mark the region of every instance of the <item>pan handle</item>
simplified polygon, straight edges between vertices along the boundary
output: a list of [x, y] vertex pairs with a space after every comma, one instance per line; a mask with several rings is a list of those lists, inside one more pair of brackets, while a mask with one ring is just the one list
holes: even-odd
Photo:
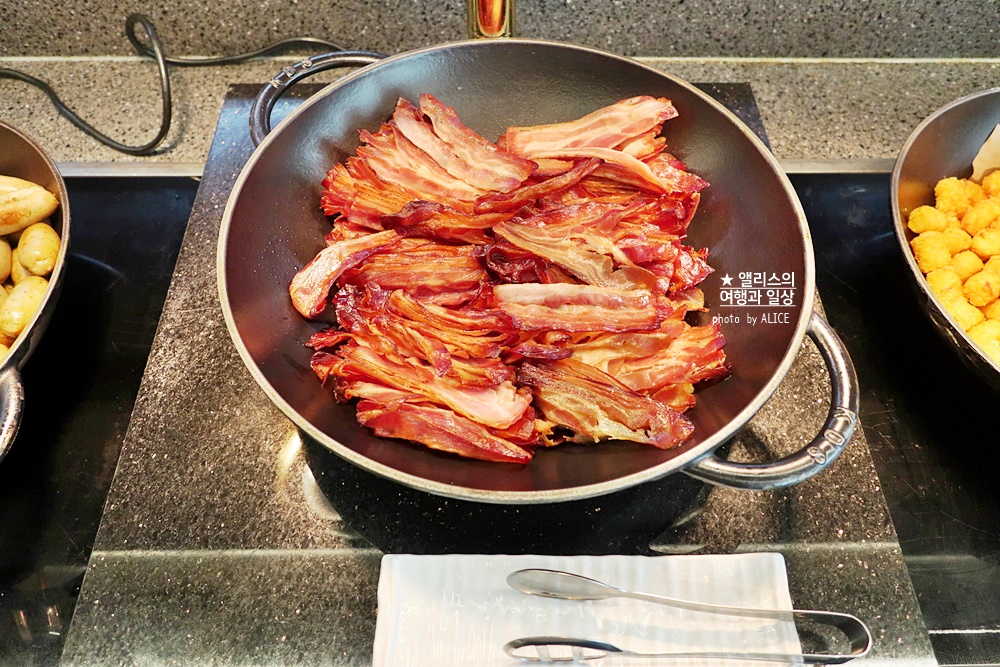
[[821, 433], [800, 451], [779, 460], [762, 464], [745, 464], [726, 461], [713, 454], [684, 471], [689, 475], [713, 484], [741, 489], [764, 490], [790, 486], [809, 479], [830, 465], [844, 449], [856, 426], [859, 407], [859, 393], [856, 373], [845, 347], [835, 332], [821, 315], [813, 311], [809, 320], [807, 332], [819, 349], [830, 372], [832, 388], [831, 406]]
[[376, 52], [358, 51], [342, 51], [310, 57], [284, 68], [259, 92], [253, 103], [250, 113], [250, 133], [255, 146], [259, 145], [271, 130], [270, 117], [275, 102], [295, 83], [315, 73], [325, 70], [346, 67], [362, 67], [379, 61], [387, 56]]
[[24, 388], [16, 365], [12, 365], [0, 375], [0, 461], [4, 458], [12, 443], [18, 431], [24, 406]]

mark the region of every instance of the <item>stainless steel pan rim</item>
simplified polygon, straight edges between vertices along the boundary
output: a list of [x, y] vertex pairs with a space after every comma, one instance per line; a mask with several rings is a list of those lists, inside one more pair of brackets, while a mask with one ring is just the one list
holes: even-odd
[[61, 244], [55, 265], [49, 277], [49, 291], [40, 307], [35, 313], [0, 365], [0, 461], [4, 458], [17, 434], [23, 412], [24, 400], [24, 390], [20, 370], [36, 346], [55, 307], [61, 286], [69, 246], [70, 220], [68, 195], [64, 181], [56, 165], [42, 148], [32, 139], [12, 126], [0, 121], [0, 131], [14, 136], [31, 150], [34, 159], [43, 164], [52, 183], [45, 185], [57, 189], [59, 205], [53, 221], [61, 238]]
[[[937, 109], [922, 121], [910, 134], [902, 146], [895, 162], [891, 178], [890, 190], [891, 207], [895, 232], [903, 255], [912, 275], [926, 302], [928, 313], [939, 332], [968, 357], [975, 354], [974, 369], [983, 374], [990, 374], [985, 378], [993, 385], [1000, 386], [1000, 364], [981, 349], [971, 338], [928, 285], [926, 277], [917, 264], [910, 247], [911, 233], [906, 225], [898, 196], [902, 182], [902, 171], [908, 157], [916, 142], [943, 116], [970, 103], [994, 96], [998, 98], [996, 123], [1000, 123], [1000, 86], [966, 95], [952, 101]], [[968, 167], [971, 171], [972, 160], [970, 156]], [[959, 172], [951, 175], [960, 177]]]
[[[574, 50], [620, 61], [632, 67], [640, 67], [672, 81], [726, 116], [758, 151], [779, 178], [785, 195], [793, 204], [803, 243], [805, 280], [802, 298], [803, 303], [790, 344], [768, 383], [756, 395], [725, 428], [720, 429], [696, 447], [663, 464], [633, 474], [590, 485], [538, 491], [505, 491], [474, 489], [425, 479], [376, 462], [335, 441], [298, 413], [269, 382], [241, 338], [232, 312], [227, 285], [226, 247], [236, 202], [253, 168], [270, 147], [283, 128], [292, 124], [314, 103], [335, 93], [340, 87], [378, 68], [415, 55], [483, 43], [479, 40], [449, 43], [408, 52], [380, 60], [372, 57], [372, 63], [333, 82], [290, 113], [271, 133], [264, 136], [237, 178], [224, 212], [217, 252], [217, 280], [225, 321], [237, 350], [251, 374], [272, 402], [307, 435], [352, 463], [396, 482], [446, 497], [490, 503], [527, 504], [568, 501], [602, 495], [681, 471], [711, 483], [742, 488], [774, 488], [803, 481], [823, 469], [839, 455], [854, 429], [858, 404], [856, 378], [845, 348], [820, 315], [814, 312], [815, 265], [811, 237], [805, 215], [794, 189], [775, 158], [751, 130], [722, 105], [693, 86], [670, 75], [627, 58], [595, 49], [544, 40], [510, 39], [506, 43]], [[827, 362], [834, 384], [834, 403], [822, 433], [798, 453], [779, 462], [758, 466], [729, 463], [715, 456], [714, 451], [733, 436], [766, 403], [787, 374], [807, 333], [816, 341]], [[301, 71], [336, 68], [336, 53], [305, 60], [284, 71], [287, 80], [299, 80]], [[273, 88], [283, 87], [275, 79]]]

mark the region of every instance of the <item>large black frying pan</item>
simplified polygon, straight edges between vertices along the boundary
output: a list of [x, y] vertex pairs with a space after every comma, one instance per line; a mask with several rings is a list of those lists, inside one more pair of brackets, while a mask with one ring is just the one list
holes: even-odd
[[55, 308], [62, 281], [69, 243], [69, 208], [66, 186], [55, 164], [40, 146], [25, 134], [11, 126], [0, 121], [0, 174], [20, 178], [40, 185], [56, 195], [60, 205], [48, 220], [60, 236], [61, 245], [53, 271], [48, 277], [49, 289], [43, 301], [21, 334], [11, 347], [6, 357], [0, 360], [0, 459], [4, 458], [15, 438], [23, 415], [24, 391], [20, 370], [38, 343]]
[[[730, 112], [691, 85], [628, 59], [586, 48], [529, 39], [450, 43], [382, 59], [362, 54], [332, 54], [310, 59], [282, 72], [258, 99], [251, 124], [259, 145], [239, 176], [225, 211], [218, 248], [219, 293], [229, 331], [248, 369], [270, 398], [305, 434], [358, 466], [406, 485], [449, 497], [493, 503], [549, 503], [605, 494], [680, 471], [714, 483], [746, 488], [771, 488], [796, 483], [817, 473], [837, 456], [849, 438], [856, 420], [857, 390], [853, 368], [843, 346], [823, 319], [813, 312], [814, 262], [808, 227], [792, 187], [765, 146]], [[606, 443], [588, 446], [566, 445], [539, 452], [528, 466], [468, 461], [407, 442], [379, 438], [356, 423], [353, 405], [337, 405], [309, 368], [310, 351], [302, 345], [324, 323], [303, 320], [290, 306], [287, 289], [293, 274], [317, 253], [331, 224], [319, 210], [320, 183], [332, 163], [345, 160], [357, 146], [359, 127], [373, 131], [390, 116], [399, 96], [414, 100], [429, 92], [456, 109], [464, 123], [493, 140], [508, 126], [567, 121], [626, 97], [644, 94], [671, 98], [681, 115], [664, 126], [670, 151], [710, 183], [689, 233], [692, 246], [709, 246], [715, 272], [703, 285], [712, 314], [738, 316], [741, 322], [723, 325], [733, 376], [697, 393], [698, 405], [689, 414], [697, 431], [682, 447], [667, 451], [630, 443]], [[818, 343], [835, 380], [830, 413], [822, 434], [793, 456], [765, 465], [733, 465], [713, 453], [753, 416], [781, 382], [807, 333]], [[738, 288], [741, 273], [792, 274], [795, 279], [794, 305], [782, 307], [720, 307], [724, 276]], [[366, 64], [313, 96], [267, 135], [267, 112], [284, 87], [310, 72], [331, 67]], [[760, 324], [765, 311], [785, 323]], [[759, 323], [750, 326], [746, 315], [754, 315]]]

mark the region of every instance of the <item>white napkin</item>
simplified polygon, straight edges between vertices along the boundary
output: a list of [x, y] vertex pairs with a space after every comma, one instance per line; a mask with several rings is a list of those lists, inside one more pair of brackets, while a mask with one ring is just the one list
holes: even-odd
[[[692, 612], [636, 600], [564, 601], [525, 595], [506, 586], [506, 574], [522, 568], [545, 568], [569, 571], [603, 581], [620, 588], [721, 605], [792, 610], [783, 556], [771, 553], [729, 555], [640, 557], [626, 556], [387, 555], [382, 559], [378, 595], [378, 608], [373, 667], [508, 667], [528, 664], [507, 657], [501, 647], [509, 640], [526, 636], [551, 635], [604, 641], [634, 652], [697, 651], [736, 651], [796, 654], [801, 650], [793, 623]], [[719, 665], [720, 661], [654, 661], [636, 658], [617, 658], [613, 665]], [[757, 667], [770, 664], [757, 661], [725, 661], [726, 666]]]

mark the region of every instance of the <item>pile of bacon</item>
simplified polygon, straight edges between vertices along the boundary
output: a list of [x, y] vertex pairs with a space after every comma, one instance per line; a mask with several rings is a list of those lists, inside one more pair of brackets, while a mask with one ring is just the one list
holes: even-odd
[[697, 284], [710, 273], [706, 253], [681, 244], [706, 183], [666, 152], [660, 126], [678, 114], [669, 100], [644, 96], [627, 99], [566, 123], [511, 128], [494, 144], [462, 124], [454, 111], [430, 95], [421, 95], [418, 108], [404, 99], [377, 132], [360, 131], [361, 147], [343, 164], [335, 164], [323, 182], [322, 209], [335, 218], [324, 249], [294, 277], [289, 289], [294, 307], [307, 318], [317, 318], [333, 301], [338, 325], [312, 335], [312, 368], [324, 383], [332, 382], [339, 401], [357, 400], [357, 420], [381, 436], [406, 439], [475, 459], [525, 463], [539, 446], [615, 439], [673, 448], [691, 435], [694, 426], [682, 413], [694, 404], [694, 383], [727, 375], [724, 339], [716, 325], [692, 326], [684, 320], [686, 312], [705, 309]]

